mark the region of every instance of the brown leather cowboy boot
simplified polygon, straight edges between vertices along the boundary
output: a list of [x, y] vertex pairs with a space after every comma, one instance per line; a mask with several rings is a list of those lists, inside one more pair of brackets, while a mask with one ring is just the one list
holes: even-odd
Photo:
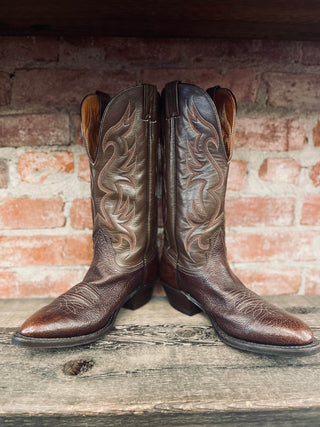
[[230, 269], [226, 256], [224, 221], [224, 203], [229, 163], [232, 155], [236, 113], [236, 101], [230, 90], [217, 87], [210, 89], [206, 92], [194, 85], [171, 82], [165, 88], [163, 94], [164, 113], [162, 130], [164, 142], [164, 218], [165, 238], [163, 255], [160, 267], [160, 276], [171, 305], [180, 311], [189, 315], [202, 311], [208, 315], [218, 335], [226, 344], [242, 350], [274, 355], [308, 355], [320, 350], [319, 346], [308, 326], [297, 318], [269, 303], [245, 287]]
[[84, 98], [81, 107], [81, 118], [84, 143], [88, 154], [91, 170], [92, 211], [93, 215], [93, 243], [94, 253], [91, 266], [82, 282], [76, 285], [27, 319], [13, 338], [13, 343], [20, 346], [37, 347], [60, 347], [71, 346], [93, 342], [110, 330], [121, 307], [136, 309], [148, 302], [152, 295], [153, 283], [157, 276], [158, 268], [156, 241], [156, 205], [155, 200], [157, 147], [158, 137], [158, 112], [159, 96], [155, 87], [150, 85], [141, 85], [124, 90], [112, 99], [99, 92]]

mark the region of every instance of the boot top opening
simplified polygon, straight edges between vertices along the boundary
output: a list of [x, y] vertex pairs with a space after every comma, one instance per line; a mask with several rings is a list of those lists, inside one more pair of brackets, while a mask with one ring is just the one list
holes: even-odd
[[225, 88], [216, 87], [207, 90], [208, 94], [210, 95], [214, 102], [219, 116], [223, 138], [227, 155], [229, 161], [231, 158], [233, 149], [235, 133], [235, 129], [236, 113], [237, 107], [236, 100], [234, 96], [230, 90]]
[[98, 143], [99, 136], [100, 126], [104, 111], [106, 107], [110, 100], [109, 96], [103, 92], [97, 91], [96, 94], [91, 94], [86, 96], [83, 100], [81, 106], [81, 123], [83, 140], [90, 158], [92, 162], [94, 162]]

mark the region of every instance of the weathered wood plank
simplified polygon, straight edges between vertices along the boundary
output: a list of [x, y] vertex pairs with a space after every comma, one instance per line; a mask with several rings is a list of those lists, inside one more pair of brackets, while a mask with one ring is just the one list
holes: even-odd
[[[317, 425], [316, 420], [320, 419], [320, 354], [302, 358], [292, 358], [264, 356], [241, 352], [226, 346], [219, 341], [205, 316], [199, 315], [191, 317], [185, 316], [170, 307], [165, 298], [158, 297], [137, 311], [122, 310], [114, 330], [103, 339], [94, 344], [71, 349], [53, 350], [43, 350], [16, 348], [10, 342], [12, 332], [24, 319], [45, 301], [0, 301], [0, 371], [0, 425], [47, 425], [58, 419], [69, 425], [160, 425], [207, 425], [211, 424], [238, 425], [263, 421], [265, 425], [274, 425], [281, 420], [281, 425], [304, 425], [303, 420], [308, 421], [306, 425]], [[320, 338], [320, 298], [314, 297], [270, 298], [279, 305], [300, 312], [299, 316], [313, 327], [316, 336]], [[64, 371], [65, 364], [75, 360], [82, 360], [93, 363], [91, 369], [74, 376], [67, 375]]]

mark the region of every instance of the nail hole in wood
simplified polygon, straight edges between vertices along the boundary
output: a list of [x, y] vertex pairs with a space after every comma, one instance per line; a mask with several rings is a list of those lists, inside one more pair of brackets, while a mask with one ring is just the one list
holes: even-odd
[[75, 376], [80, 375], [90, 370], [91, 370], [94, 365], [94, 364], [93, 360], [89, 360], [79, 359], [80, 360], [75, 360], [69, 361], [63, 366], [63, 370], [64, 374], [71, 376]]
[[180, 337], [187, 338], [191, 337], [195, 335], [195, 332], [193, 330], [187, 329], [181, 329], [183, 330], [178, 330], [177, 333]]

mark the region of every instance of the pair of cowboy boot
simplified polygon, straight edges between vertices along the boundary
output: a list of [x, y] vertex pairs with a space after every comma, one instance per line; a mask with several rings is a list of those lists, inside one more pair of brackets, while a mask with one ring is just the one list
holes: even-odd
[[229, 162], [231, 158], [235, 133], [236, 101], [231, 91], [217, 86], [204, 91], [198, 87], [176, 81], [166, 85], [162, 95], [160, 112], [160, 98], [154, 85], [141, 85], [124, 90], [112, 99], [100, 92], [85, 97], [81, 105], [81, 119], [83, 138], [90, 162], [93, 224], [93, 258], [90, 268], [82, 281], [28, 318], [13, 338], [13, 344], [30, 347], [64, 347], [85, 344], [95, 341], [111, 329], [121, 307], [136, 309], [148, 302], [151, 297], [154, 283], [158, 276], [156, 201], [157, 160], [160, 123], [162, 132], [163, 195], [165, 240], [159, 275], [171, 305], [180, 311], [189, 315], [202, 311], [208, 315], [218, 335], [225, 343], [242, 350], [275, 355], [308, 355], [320, 350], [319, 345], [309, 327], [299, 319], [272, 305], [246, 288], [232, 272], [227, 262], [224, 234], [224, 203]]

